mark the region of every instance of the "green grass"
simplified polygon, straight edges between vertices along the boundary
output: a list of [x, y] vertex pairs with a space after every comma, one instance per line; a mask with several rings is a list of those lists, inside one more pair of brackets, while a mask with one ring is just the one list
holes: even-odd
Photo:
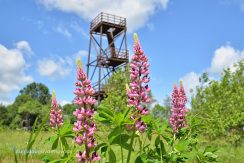
[[[18, 151], [26, 148], [28, 139], [30, 134], [30, 133], [25, 131], [9, 130], [4, 130], [0, 131], [0, 163], [14, 163], [14, 155], [13, 150], [14, 148]], [[211, 142], [202, 141], [202, 147], [206, 146], [208, 144], [215, 146], [219, 149], [216, 153], [219, 157], [219, 161], [225, 163], [243, 163], [244, 157], [244, 145], [241, 146], [236, 148], [230, 145], [224, 140], [219, 140]], [[28, 162], [32, 163], [36, 163], [43, 162], [42, 159], [45, 155], [47, 155], [51, 158], [57, 158], [61, 155], [60, 154], [50, 153], [43, 153], [46, 152], [50, 152], [51, 144], [45, 143], [44, 145], [44, 141], [53, 134], [50, 132], [42, 132], [38, 137], [38, 139], [35, 144], [34, 143], [33, 150], [38, 153], [31, 154], [29, 159]], [[115, 147], [114, 149], [115, 155], [116, 153], [117, 160], [121, 160], [120, 149], [119, 147]], [[25, 162], [24, 159], [24, 154], [17, 154], [19, 159], [19, 162]], [[126, 158], [127, 154], [125, 150], [124, 151], [124, 161]], [[132, 154], [132, 160], [136, 159], [135, 158], [135, 156], [133, 152]], [[138, 143], [136, 143], [135, 146], [136, 150], [137, 149]], [[58, 152], [61, 150], [58, 150], [54, 152]], [[117, 161], [120, 162], [122, 161]]]
[[[14, 159], [14, 149], [15, 149], [20, 162], [24, 162], [24, 154], [27, 144], [30, 134], [30, 132], [22, 131], [10, 130], [6, 130], [8, 131], [1, 131], [0, 134], [0, 163], [10, 163], [15, 162]], [[50, 151], [50, 147], [51, 145], [47, 143], [44, 144], [44, 141], [53, 133], [49, 132], [42, 132], [38, 137], [38, 138], [33, 147], [33, 151], [34, 153], [29, 156], [30, 157], [28, 162], [38, 163], [39, 162], [43, 162], [42, 158], [46, 155], [45, 152], [57, 152], [55, 151]], [[51, 154], [47, 154], [51, 157], [57, 157], [57, 154]]]
[[210, 141], [202, 140], [202, 144], [206, 145], [208, 144], [212, 146], [213, 146], [218, 149], [216, 152], [216, 153], [218, 156], [220, 162], [227, 163], [243, 163], [244, 161], [244, 146], [243, 142], [242, 145], [237, 147], [233, 147], [235, 146], [229, 144], [226, 139], [221, 138], [223, 139], [218, 139], [214, 141], [208, 142]]

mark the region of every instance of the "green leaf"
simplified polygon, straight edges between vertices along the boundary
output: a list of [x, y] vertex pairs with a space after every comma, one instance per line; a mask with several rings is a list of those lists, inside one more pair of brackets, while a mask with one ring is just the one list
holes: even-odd
[[142, 156], [138, 156], [135, 161], [135, 163], [143, 163], [143, 161], [141, 157]]
[[120, 126], [116, 127], [115, 127], [108, 136], [109, 142], [112, 142], [115, 137], [119, 135], [124, 131], [122, 130], [124, 129], [120, 128]]
[[101, 143], [97, 145], [94, 149], [94, 151], [98, 151], [101, 147], [108, 145], [105, 143]]
[[175, 145], [175, 147], [178, 151], [183, 152], [188, 150], [188, 142], [186, 141], [180, 141], [179, 143]]
[[57, 149], [59, 140], [59, 137], [57, 137], [54, 141], [51, 148], [52, 150]]
[[64, 146], [66, 150], [69, 149], [69, 146], [65, 138], [66, 137], [61, 137], [61, 142], [63, 146]]
[[[128, 150], [130, 150], [130, 145], [127, 143], [121, 143], [120, 146], [125, 149]], [[133, 147], [131, 150], [134, 151]]]
[[106, 156], [105, 155], [108, 149], [108, 146], [104, 146], [101, 148], [101, 152], [102, 156]]
[[126, 143], [130, 138], [131, 137], [127, 134], [121, 134], [117, 136], [116, 136], [111, 143], [112, 144], [117, 144]]
[[125, 113], [124, 114], [124, 119], [126, 119], [128, 115], [131, 110], [132, 109], [128, 107]]
[[116, 163], [116, 156], [113, 150], [110, 148], [109, 153], [109, 163]]
[[49, 143], [53, 144], [54, 142], [58, 136], [56, 135], [52, 135], [54, 136], [51, 136], [44, 141], [44, 144]]
[[15, 163], [18, 163], [17, 152], [16, 154], [16, 149], [15, 146], [13, 150], [14, 154]]
[[[111, 121], [115, 120], [113, 118], [113, 117], [103, 112], [102, 112], [98, 114], [99, 116], [99, 117], [103, 118], [103, 119], [101, 120], [105, 121], [103, 120], [104, 119], [105, 119], [110, 122]], [[98, 118], [98, 120], [99, 120], [99, 119]]]
[[158, 135], [155, 140], [155, 146], [157, 147], [159, 145], [160, 141], [160, 135]]
[[207, 152], [212, 152], [213, 153], [217, 151], [217, 148], [215, 148], [211, 146], [207, 146], [206, 148], [205, 146], [204, 153]]
[[[28, 144], [26, 150], [26, 151], [30, 151], [33, 145], [41, 131], [46, 123], [49, 117], [49, 113], [47, 113], [45, 117], [43, 119], [41, 124], [38, 128], [36, 132], [35, 129], [37, 125], [38, 118], [37, 117], [32, 128], [32, 130], [31, 134], [29, 138]], [[29, 154], [29, 152], [26, 152], [25, 157], [26, 162], [27, 162]], [[33, 137], [34, 135], [34, 139]]]
[[117, 125], [121, 125], [124, 119], [124, 118], [122, 113], [117, 113], [114, 115], [115, 119], [114, 117], [115, 122]]

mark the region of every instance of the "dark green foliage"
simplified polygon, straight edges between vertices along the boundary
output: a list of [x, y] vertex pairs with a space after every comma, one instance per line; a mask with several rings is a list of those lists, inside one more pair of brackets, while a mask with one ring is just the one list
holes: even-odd
[[105, 87], [107, 88], [107, 98], [106, 98], [102, 101], [100, 105], [103, 106], [108, 107], [113, 110], [117, 112], [123, 112], [127, 107], [127, 98], [126, 89], [126, 85], [129, 81], [129, 76], [128, 67], [127, 70], [118, 70], [118, 72], [112, 74], [108, 82]]
[[7, 111], [7, 107], [1, 104], [0, 105], [0, 125], [6, 125], [8, 122]]
[[33, 124], [35, 119], [39, 116], [42, 118], [43, 118], [45, 114], [49, 112], [50, 106], [51, 105], [44, 105], [42, 104], [38, 101], [33, 99], [28, 95], [23, 94], [18, 96], [17, 97], [14, 103], [8, 107], [8, 109], [9, 115], [11, 119], [11, 123], [10, 127], [13, 128], [20, 127], [20, 128], [24, 127], [29, 130]]
[[5, 126], [7, 126], [13, 128], [19, 128], [26, 127], [24, 128], [30, 130], [35, 120], [39, 115], [40, 119], [38, 123], [40, 123], [45, 114], [49, 112], [50, 108], [51, 96], [50, 96], [48, 88], [44, 85], [40, 83], [31, 83], [21, 90], [19, 95], [15, 98], [15, 101], [4, 110], [0, 107], [0, 111], [2, 111], [2, 113], [0, 116], [3, 116], [0, 123]]
[[72, 124], [76, 121], [75, 118], [75, 116], [73, 116], [73, 112], [75, 111], [77, 107], [73, 104], [67, 104], [63, 106], [62, 109], [62, 113], [64, 117], [64, 119], [65, 119], [69, 120]]
[[158, 104], [157, 104], [150, 110], [152, 111], [150, 111], [153, 117], [153, 118], [157, 118], [158, 119], [163, 120], [163, 114], [165, 109], [166, 108]]
[[167, 121], [161, 122], [155, 121], [155, 119], [151, 119], [150, 127], [154, 130], [154, 134], [156, 137], [153, 144], [149, 144], [143, 147], [142, 150], [143, 152], [137, 157], [136, 162], [152, 162], [150, 163], [159, 162], [166, 162], [175, 163], [193, 161], [202, 162], [200, 163], [207, 162], [217, 162], [217, 156], [215, 153], [216, 150], [209, 146], [204, 149], [205, 150], [200, 150], [200, 145], [198, 145], [198, 139], [197, 134], [199, 130], [198, 130], [201, 126], [201, 122], [194, 116], [188, 116], [188, 128], [182, 128], [178, 133], [174, 134], [172, 130]]
[[163, 106], [164, 104], [163, 118], [168, 121], [170, 117], [171, 111], [171, 106], [172, 108], [171, 103], [171, 97], [170, 96], [166, 96], [166, 98], [164, 100]]
[[21, 90], [20, 91], [21, 96], [23, 94], [29, 95], [32, 99], [39, 101], [40, 103], [44, 105], [49, 103], [51, 99], [51, 97], [48, 87], [41, 83], [36, 83], [34, 82], [28, 85], [24, 88]]
[[163, 121], [168, 121], [170, 116], [171, 104], [171, 98], [168, 96], [166, 96], [165, 100], [164, 98], [164, 103], [162, 107], [160, 104], [156, 104], [155, 106], [151, 108], [150, 112], [153, 117], [154, 118], [155, 118], [162, 122]]
[[241, 143], [239, 142], [243, 139], [244, 131], [243, 132], [244, 124], [244, 65], [244, 61], [240, 61], [239, 63], [235, 65], [235, 71], [233, 72], [229, 69], [224, 70], [221, 77], [219, 81], [211, 80], [209, 79], [207, 74], [205, 72], [200, 79], [202, 86], [197, 89], [197, 93], [192, 99], [192, 110], [203, 122], [205, 127], [202, 133], [206, 135], [211, 139], [215, 139], [219, 137], [228, 137], [228, 141], [237, 145]]

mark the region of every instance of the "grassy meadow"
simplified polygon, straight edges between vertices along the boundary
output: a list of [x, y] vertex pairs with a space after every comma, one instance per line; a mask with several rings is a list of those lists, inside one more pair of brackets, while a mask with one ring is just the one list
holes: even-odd
[[[30, 134], [30, 132], [19, 130], [2, 130], [0, 133], [0, 163], [13, 163], [15, 162], [14, 155], [14, 148], [15, 148], [18, 154], [17, 154], [20, 159], [19, 161], [21, 162], [25, 162], [24, 157], [23, 150], [26, 148], [27, 144]], [[244, 147], [243, 143], [242, 146], [238, 147], [234, 147], [230, 145], [227, 143], [222, 139], [216, 141], [210, 142], [202, 139], [201, 142], [203, 148], [206, 144], [210, 144], [213, 146], [218, 148], [218, 151], [216, 153], [218, 156], [218, 160], [219, 162], [228, 163], [243, 163], [244, 159]], [[33, 154], [31, 154], [29, 160], [28, 158], [28, 162], [33, 163], [37, 163], [44, 162], [43, 157], [47, 156], [50, 158], [57, 158], [61, 156], [59, 148], [56, 150], [50, 150], [51, 146], [52, 145], [47, 142], [45, 144], [45, 140], [53, 134], [50, 132], [42, 132], [38, 137], [36, 142], [33, 147]], [[120, 152], [119, 146], [118, 148], [115, 148], [115, 154]], [[135, 149], [138, 144], [139, 143], [135, 143]], [[124, 155], [126, 156], [126, 151], [124, 151]], [[121, 157], [116, 159], [121, 160]], [[119, 153], [118, 156], [120, 155]], [[135, 160], [135, 155], [134, 158]]]

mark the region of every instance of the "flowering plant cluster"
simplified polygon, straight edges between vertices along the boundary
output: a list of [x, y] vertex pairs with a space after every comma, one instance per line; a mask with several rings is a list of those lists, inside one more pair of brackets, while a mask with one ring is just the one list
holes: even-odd
[[94, 137], [94, 131], [96, 130], [96, 126], [93, 120], [94, 109], [94, 105], [96, 101], [92, 96], [95, 94], [94, 90], [91, 86], [91, 84], [83, 70], [82, 65], [80, 59], [77, 63], [77, 80], [75, 84], [76, 86], [74, 93], [76, 96], [74, 100], [74, 103], [79, 107], [73, 112], [74, 116], [76, 116], [77, 120], [74, 124], [73, 131], [76, 134], [75, 141], [80, 147], [83, 143], [85, 147], [85, 149], [83, 152], [79, 151], [76, 155], [76, 159], [77, 158], [79, 163], [89, 162], [94, 161], [100, 160], [101, 159], [96, 152], [92, 152], [94, 147], [96, 146], [96, 140]]
[[134, 106], [135, 108], [136, 109], [132, 111], [132, 118], [135, 122], [135, 126], [138, 131], [140, 132], [144, 132], [147, 126], [142, 120], [141, 117], [142, 115], [146, 115], [150, 112], [148, 112], [148, 107], [147, 109], [145, 104], [146, 104], [150, 102], [150, 98], [148, 94], [150, 93], [150, 89], [148, 85], [149, 79], [150, 81], [149, 74], [149, 69], [148, 58], [146, 57], [136, 34], [134, 34], [134, 55], [132, 56], [132, 60], [130, 66], [130, 80], [131, 78], [130, 88], [127, 88], [127, 92], [129, 99], [128, 104], [129, 102], [129, 106]]
[[51, 128], [56, 129], [54, 128], [61, 127], [63, 124], [63, 120], [61, 107], [60, 106], [57, 102], [56, 95], [54, 91], [52, 94], [52, 100], [50, 114], [50, 124]]
[[172, 95], [171, 103], [172, 107], [171, 112], [170, 123], [173, 129], [174, 133], [177, 133], [181, 128], [186, 127], [186, 112], [188, 111], [186, 107], [185, 107], [187, 100], [187, 99], [182, 82], [180, 82], [180, 86], [179, 90], [177, 86], [175, 83]]

